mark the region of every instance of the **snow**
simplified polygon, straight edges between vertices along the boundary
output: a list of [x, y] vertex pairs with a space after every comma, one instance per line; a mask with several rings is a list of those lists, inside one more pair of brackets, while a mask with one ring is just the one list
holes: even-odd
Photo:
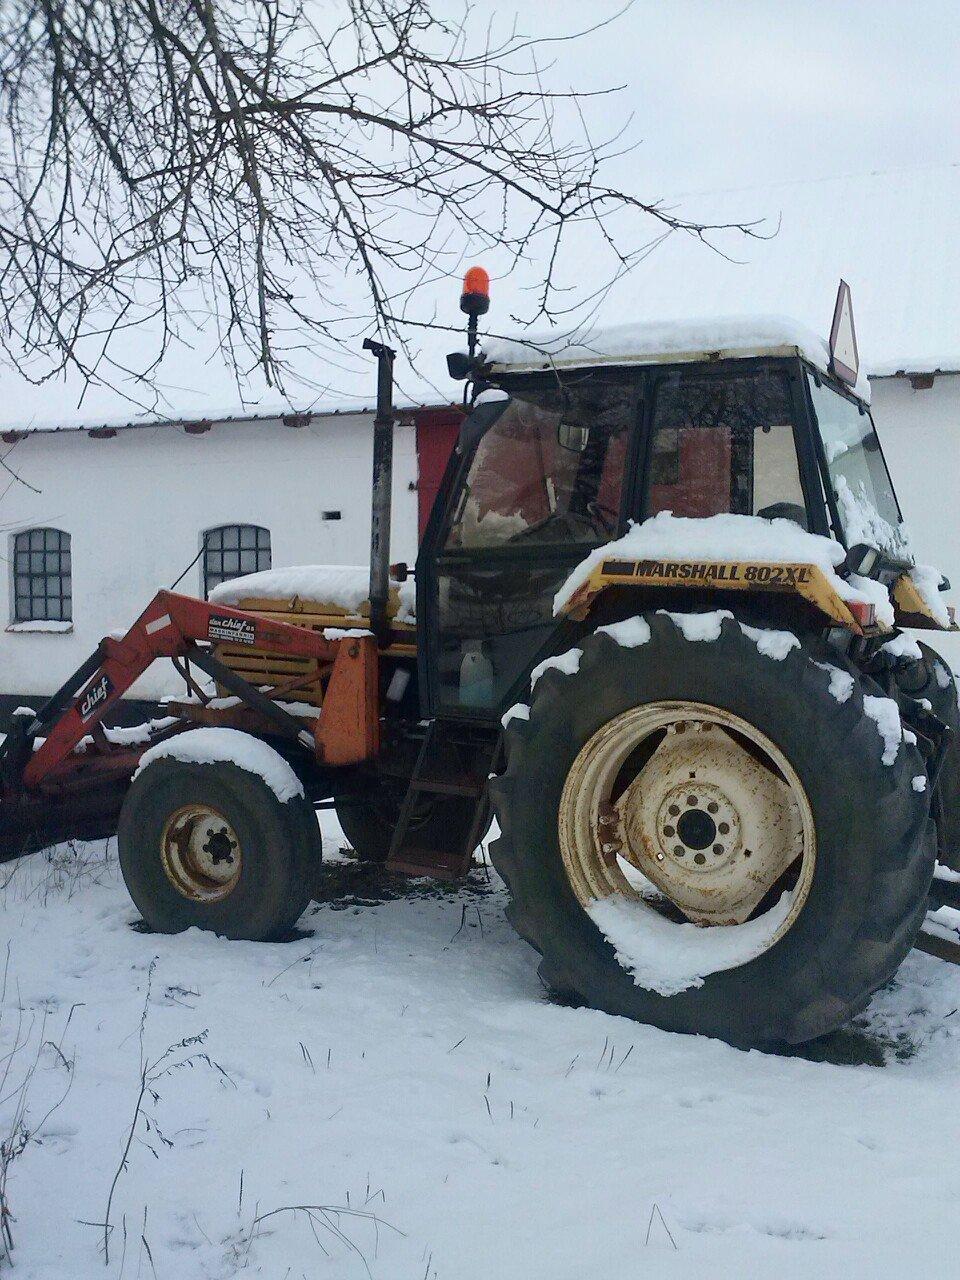
[[354, 639], [360, 637], [371, 637], [374, 633], [368, 629], [364, 628], [345, 628], [327, 627], [323, 629], [323, 638], [329, 640]]
[[597, 634], [605, 634], [609, 636], [622, 648], [632, 648], [639, 647], [649, 642], [651, 635], [649, 624], [643, 617], [635, 616], [612, 624], [602, 626], [597, 629]]
[[633, 525], [623, 537], [591, 551], [574, 569], [554, 598], [554, 613], [559, 614], [594, 570], [606, 559], [696, 559], [710, 562], [736, 560], [764, 563], [812, 564], [819, 568], [833, 589], [845, 600], [874, 603], [880, 623], [893, 627], [894, 611], [886, 590], [878, 583], [860, 577], [840, 578], [835, 569], [845, 561], [845, 549], [833, 540], [806, 532], [790, 520], [730, 514], [701, 518], [677, 517], [670, 512], [661, 512], [642, 523]]
[[506, 401], [510, 399], [509, 393], [499, 388], [494, 388], [490, 387], [480, 392], [474, 399], [472, 403], [472, 407], [476, 407], [488, 403], [497, 403]]
[[829, 677], [829, 692], [839, 704], [845, 703], [852, 694], [855, 686], [855, 680], [852, 674], [829, 663], [815, 662], [816, 666], [828, 673]]
[[941, 627], [948, 628], [952, 625], [947, 607], [938, 588], [943, 576], [935, 566], [916, 564], [910, 571], [908, 575], [919, 594], [934, 618]]
[[912, 778], [912, 787], [915, 792], [921, 793], [925, 791], [927, 787], [927, 776], [922, 774], [921, 775], [917, 775]]
[[103, 732], [107, 741], [115, 745], [130, 746], [142, 745], [150, 741], [152, 735], [178, 723], [177, 718], [173, 717], [163, 717], [135, 726], [114, 728], [103, 726]]
[[182, 733], [151, 748], [143, 754], [134, 777], [138, 776], [150, 763], [160, 759], [172, 759], [193, 763], [207, 763], [228, 762], [245, 771], [261, 778], [281, 802], [286, 802], [297, 796], [304, 796], [303, 787], [290, 765], [275, 751], [264, 742], [247, 734], [228, 728], [203, 727]]
[[884, 765], [892, 765], [896, 759], [901, 742], [913, 736], [904, 733], [898, 705], [893, 699], [880, 696], [865, 695], [863, 699], [864, 713], [876, 723], [878, 731], [884, 743], [884, 747], [881, 759]]
[[521, 703], [516, 703], [507, 710], [501, 718], [501, 723], [504, 728], [513, 720], [529, 720], [530, 709], [528, 705]]
[[[868, 1280], [895, 1275], [947, 1280], [956, 1267], [944, 1230], [955, 1216], [960, 1126], [949, 1103], [960, 1080], [960, 970], [915, 951], [851, 1029], [808, 1058], [739, 1052], [717, 1041], [669, 1034], [606, 1014], [549, 1002], [536, 975], [537, 958], [505, 922], [503, 886], [475, 878], [466, 892], [411, 888], [395, 901], [352, 888], [307, 909], [299, 937], [284, 945], [234, 942], [193, 931], [173, 938], [140, 933], [110, 849], [96, 843], [60, 848], [0, 867], [7, 972], [0, 1023], [0, 1055], [27, 1036], [0, 1102], [0, 1133], [6, 1134], [21, 1070], [46, 1043], [25, 1100], [38, 1138], [11, 1167], [8, 1187], [15, 1245], [12, 1280], [90, 1280], [119, 1275], [126, 1228], [124, 1276], [162, 1279], [368, 1280], [362, 1259], [324, 1230], [325, 1257], [302, 1215], [278, 1214], [253, 1228], [254, 1218], [293, 1204], [327, 1204], [375, 1213], [382, 1224], [343, 1215], [338, 1222], [379, 1280], [583, 1280], [583, 1276], [795, 1280]], [[107, 1194], [133, 1119], [139, 1076], [138, 1028], [145, 1008], [144, 1048], [150, 1061], [185, 1038], [205, 1033], [201, 1060], [162, 1079], [147, 1106], [115, 1193], [110, 1270], [98, 1248]], [[335, 852], [343, 837], [325, 815], [325, 847]]]
[[741, 622], [740, 627], [743, 633], [754, 640], [760, 653], [779, 661], [784, 660], [792, 649], [800, 647], [800, 640], [790, 631], [752, 627]]
[[636, 985], [666, 996], [701, 986], [707, 975], [744, 964], [765, 951], [790, 913], [793, 897], [785, 892], [776, 905], [759, 917], [740, 925], [710, 928], [702, 928], [690, 923], [678, 924], [663, 917], [653, 908], [635, 900], [614, 895], [592, 902], [586, 911], [613, 947], [621, 963], [633, 977]]
[[721, 634], [723, 619], [733, 619], [733, 614], [725, 609], [703, 613], [681, 613], [658, 610], [657, 612], [670, 618], [688, 641], [695, 642], [716, 642]]
[[34, 619], [11, 623], [4, 629], [9, 633], [34, 633], [65, 634], [74, 630], [72, 621]]
[[905, 633], [901, 633], [882, 645], [880, 651], [886, 653], [895, 658], [905, 658], [913, 660], [922, 660], [923, 655], [918, 643], [910, 636]]
[[[530, 333], [514, 338], [493, 339], [483, 343], [484, 354], [496, 374], [524, 370], [552, 368], [574, 368], [600, 364], [614, 365], [693, 361], [799, 353], [822, 372], [829, 372], [829, 344], [803, 325], [782, 316], [724, 316], [700, 319], [639, 321], [607, 327], [581, 328], [565, 332]], [[857, 395], [869, 403], [869, 385], [862, 371], [855, 390]]]
[[[368, 603], [370, 569], [364, 566], [324, 565], [310, 565], [273, 569], [240, 577], [221, 584], [209, 594], [213, 602], [235, 607], [244, 599], [291, 599], [295, 597], [306, 602], [333, 606], [359, 618], [361, 608]], [[412, 578], [400, 583], [392, 582], [399, 595], [401, 605], [395, 619], [399, 622], [413, 622], [415, 615], [415, 584]]]
[[844, 474], [836, 474], [833, 482], [838, 508], [849, 545], [865, 544], [896, 556], [909, 554], [905, 532], [902, 528], [893, 526], [878, 512], [867, 494], [864, 482], [860, 480], [855, 493]]
[[578, 672], [582, 654], [582, 649], [575, 647], [559, 655], [549, 657], [533, 667], [530, 674], [530, 684], [531, 690], [544, 673], [548, 670], [557, 670], [564, 674], [571, 675]]

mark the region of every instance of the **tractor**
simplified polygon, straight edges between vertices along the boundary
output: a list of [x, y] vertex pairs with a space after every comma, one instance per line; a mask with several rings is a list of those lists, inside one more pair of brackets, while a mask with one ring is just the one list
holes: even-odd
[[[955, 630], [940, 574], [914, 562], [860, 375], [849, 290], [842, 283], [829, 344], [782, 320], [631, 325], [578, 337], [480, 341], [477, 326], [490, 301], [486, 272], [470, 270], [460, 302], [469, 319], [467, 350], [448, 357], [449, 372], [464, 383], [464, 419], [414, 566], [390, 563], [393, 350], [367, 341], [378, 363], [370, 566], [286, 568], [222, 583], [206, 601], [161, 590], [123, 637], [109, 637], [42, 709], [20, 714], [0, 751], [0, 820], [7, 854], [59, 838], [117, 833], [120, 869], [148, 928], [171, 933], [195, 926], [235, 939], [282, 939], [309, 903], [322, 853], [315, 809], [332, 806], [357, 857], [403, 875], [461, 879], [495, 817], [499, 830], [489, 854], [509, 892], [508, 919], [541, 957], [540, 975], [558, 996], [674, 1031], [708, 1034], [740, 1046], [800, 1045], [841, 1027], [895, 972], [921, 931], [936, 863], [960, 873], [960, 760], [957, 686], [945, 660], [907, 632]], [[105, 728], [104, 716], [149, 664], [166, 656], [177, 666], [186, 692], [140, 731]], [[932, 882], [945, 902], [957, 878]]]

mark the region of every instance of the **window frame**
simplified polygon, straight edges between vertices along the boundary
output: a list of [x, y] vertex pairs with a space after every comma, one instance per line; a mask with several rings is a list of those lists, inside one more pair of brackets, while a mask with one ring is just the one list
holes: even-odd
[[[28, 627], [32, 623], [53, 623], [68, 627], [73, 623], [72, 537], [68, 531], [52, 526], [32, 526], [13, 532], [11, 539], [11, 625]], [[36, 572], [30, 567], [30, 557], [35, 554], [44, 556], [44, 569]], [[46, 556], [58, 556], [58, 568], [50, 572], [46, 566]], [[46, 603], [55, 599], [59, 604], [59, 616], [51, 616]], [[53, 595], [46, 587], [51, 579], [59, 579], [58, 591]], [[37, 549], [30, 544], [37, 534], [43, 535], [43, 545]], [[35, 600], [43, 600], [45, 607], [41, 614], [33, 612]], [[20, 591], [19, 580], [26, 577], [28, 586], [26, 593]], [[42, 593], [35, 592], [33, 588], [38, 579], [45, 585]], [[25, 594], [29, 615], [21, 614], [21, 604]], [[26, 555], [28, 568], [21, 571], [19, 559]], [[56, 535], [56, 546], [48, 546], [49, 535]], [[63, 556], [68, 557], [66, 573], [63, 568]], [[25, 547], [20, 545], [22, 539], [28, 539]]]
[[[272, 568], [272, 536], [269, 527], [251, 523], [235, 521], [209, 527], [201, 532], [201, 588], [204, 599], [209, 599], [211, 591], [221, 584], [255, 572], [264, 572]], [[258, 567], [250, 570], [243, 570], [239, 567], [241, 553], [252, 550]], [[224, 556], [229, 553], [237, 555], [238, 570], [234, 573], [224, 571]], [[254, 530], [254, 546], [245, 548], [241, 545], [244, 530]], [[219, 556], [220, 571], [210, 571], [210, 556]], [[228, 532], [236, 534], [236, 545], [225, 546], [225, 536]], [[220, 547], [209, 546], [211, 537], [220, 534]], [[268, 562], [265, 567], [259, 564], [260, 557], [265, 550]], [[262, 543], [261, 535], [265, 535], [265, 547]]]
[[800, 483], [804, 498], [810, 533], [832, 537], [822, 482], [815, 417], [812, 413], [805, 377], [806, 364], [798, 357], [755, 357], [719, 361], [706, 368], [702, 363], [680, 362], [648, 369], [644, 409], [638, 448], [638, 467], [634, 470], [635, 488], [630, 508], [635, 521], [642, 522], [649, 518], [647, 511], [652, 474], [652, 454], [657, 397], [660, 385], [673, 375], [686, 373], [700, 380], [725, 380], [733, 376], [751, 373], [777, 373], [784, 377], [788, 402], [791, 410], [793, 435]]

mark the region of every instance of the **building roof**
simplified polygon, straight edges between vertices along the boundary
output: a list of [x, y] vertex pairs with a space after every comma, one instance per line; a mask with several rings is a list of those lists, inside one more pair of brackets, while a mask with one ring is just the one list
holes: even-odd
[[[960, 162], [702, 194], [692, 193], [670, 203], [686, 216], [718, 224], [765, 219], [757, 231], [767, 239], [719, 241], [727, 257], [691, 245], [689, 238], [676, 234], [650, 254], [629, 279], [630, 310], [637, 319], [701, 319], [715, 315], [789, 314], [819, 334], [828, 331], [838, 281], [843, 278], [851, 285], [861, 361], [870, 377], [917, 372], [957, 372], [960, 366]], [[605, 306], [602, 319], [615, 321]]]
[[[716, 325], [717, 315], [749, 327], [760, 316], [791, 315], [816, 335], [827, 331], [839, 278], [851, 284], [863, 372], [871, 376], [960, 370], [960, 162], [716, 192], [691, 192], [664, 202], [685, 217], [715, 224], [754, 222], [757, 239], [730, 232], [713, 235], [720, 253], [679, 232], [664, 240], [594, 307], [585, 332], [617, 327], [626, 320], [662, 329], [676, 322]], [[289, 335], [290, 393], [267, 386], [255, 371], [240, 390], [212, 322], [185, 323], [159, 365], [151, 388], [124, 372], [141, 367], [153, 335], [142, 329], [121, 331], [109, 379], [85, 388], [76, 376], [31, 383], [19, 369], [0, 363], [0, 429], [114, 428], [146, 423], [271, 419], [294, 413], [352, 412], [372, 408], [376, 376], [372, 360], [350, 350], [354, 368], [346, 370], [304, 335]], [[397, 360], [398, 404], [439, 404], [451, 394], [442, 358], [458, 339], [428, 328], [411, 331], [423, 345], [417, 370]], [[503, 332], [510, 314], [524, 314], [540, 263], [511, 268], [490, 260], [494, 282], [492, 309], [484, 326], [489, 334]], [[457, 323], [455, 281], [424, 285], [418, 311]], [[582, 281], [606, 276], [572, 237], [565, 254], [564, 275]]]

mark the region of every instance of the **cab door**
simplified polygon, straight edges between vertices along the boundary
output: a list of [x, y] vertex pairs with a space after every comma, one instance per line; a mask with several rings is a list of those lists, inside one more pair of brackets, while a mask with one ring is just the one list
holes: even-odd
[[594, 548], [618, 537], [623, 527], [627, 460], [632, 451], [639, 399], [636, 378], [585, 374], [560, 396], [555, 379], [544, 395], [520, 387], [509, 400], [480, 405], [468, 421], [441, 492], [441, 502], [428, 527], [418, 563], [418, 616], [421, 621], [421, 684], [427, 713], [493, 721], [525, 691], [531, 667], [556, 635], [553, 599], [575, 566]]

